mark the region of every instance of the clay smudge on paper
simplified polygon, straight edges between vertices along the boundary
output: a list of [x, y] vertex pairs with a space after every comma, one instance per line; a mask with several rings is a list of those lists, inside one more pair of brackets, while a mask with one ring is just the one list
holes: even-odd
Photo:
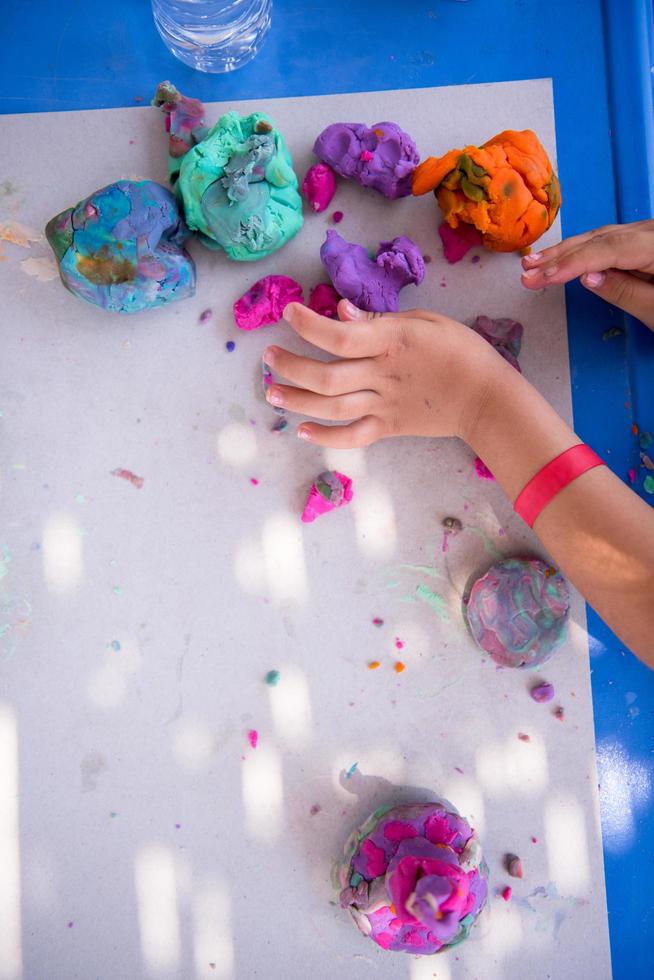
[[252, 749], [256, 749], [258, 744], [259, 739], [259, 735], [258, 730], [252, 729], [248, 731], [248, 740], [250, 745]]
[[446, 603], [442, 596], [434, 592], [423, 584], [419, 584], [416, 588], [415, 592], [416, 596], [432, 608], [441, 621], [445, 622], [449, 620], [449, 615]]
[[41, 282], [48, 282], [58, 278], [58, 271], [56, 263], [53, 256], [45, 256], [36, 258], [31, 257], [20, 262], [20, 267], [23, 272]]
[[437, 569], [432, 566], [408, 564], [403, 564], [399, 567], [411, 570], [436, 578], [443, 578], [443, 576]]
[[5, 544], [2, 548], [2, 555], [0, 558], [0, 580], [4, 578], [9, 573], [9, 569], [8, 567], [12, 560], [10, 551], [8, 546]]
[[486, 551], [494, 557], [499, 559], [503, 559], [507, 556], [494, 543], [484, 530], [478, 526], [474, 525], [468, 525], [468, 529], [479, 535], [482, 539]]
[[358, 766], [358, 762], [354, 762], [350, 767], [345, 774], [345, 779], [351, 779], [357, 770]]
[[29, 249], [31, 242], [39, 242], [43, 241], [43, 235], [17, 221], [11, 221], [0, 222], [0, 239], [17, 246]]
[[280, 680], [281, 675], [279, 670], [273, 669], [266, 674], [265, 681], [268, 686], [277, 686]]

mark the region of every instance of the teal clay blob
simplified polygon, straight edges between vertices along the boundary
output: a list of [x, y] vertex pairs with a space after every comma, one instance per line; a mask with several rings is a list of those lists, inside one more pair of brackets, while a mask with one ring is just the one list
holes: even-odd
[[187, 151], [182, 158], [177, 189], [182, 199], [189, 228], [198, 232], [203, 243], [209, 248], [224, 249], [230, 258], [239, 261], [253, 261], [267, 257], [288, 242], [301, 228], [303, 221], [301, 200], [291, 158], [285, 140], [265, 113], [256, 113], [243, 117], [233, 111], [222, 116], [203, 140]]

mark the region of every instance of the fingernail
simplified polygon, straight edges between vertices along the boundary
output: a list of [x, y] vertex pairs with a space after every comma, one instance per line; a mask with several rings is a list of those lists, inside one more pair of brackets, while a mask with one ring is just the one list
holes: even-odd
[[592, 272], [583, 276], [582, 279], [583, 284], [593, 289], [600, 288], [604, 283], [607, 275], [603, 272]]
[[364, 313], [350, 302], [346, 300], [345, 306], [345, 310], [346, 316], [352, 319], [358, 319], [363, 317]]
[[268, 347], [264, 352], [262, 357], [264, 364], [272, 364], [275, 358], [276, 354], [276, 347]]
[[277, 390], [269, 388], [266, 393], [266, 397], [269, 403], [276, 406], [279, 406], [283, 404], [283, 399], [281, 393]]
[[296, 304], [292, 303], [287, 305], [284, 309], [283, 314], [283, 319], [290, 323], [292, 322], [292, 319], [295, 312]]
[[523, 257], [523, 261], [529, 265], [535, 264], [542, 259], [542, 253], [538, 252], [534, 252], [527, 255]]
[[522, 272], [522, 278], [529, 279], [534, 277], [540, 274], [540, 269], [527, 269]]
[[305, 429], [299, 428], [297, 431], [297, 438], [304, 440], [309, 441], [311, 437], [309, 432]]
[[543, 274], [545, 278], [550, 278], [558, 273], [559, 269], [557, 265], [554, 265], [550, 267], [543, 270]]

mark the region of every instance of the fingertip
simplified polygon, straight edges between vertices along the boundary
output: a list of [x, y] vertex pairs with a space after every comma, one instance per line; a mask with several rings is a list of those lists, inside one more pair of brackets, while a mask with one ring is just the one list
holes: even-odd
[[538, 269], [529, 269], [522, 272], [521, 277], [521, 281], [523, 286], [530, 289], [536, 289], [541, 287], [541, 271]]
[[350, 321], [367, 318], [367, 314], [358, 308], [347, 299], [341, 299], [336, 307], [341, 321]]
[[584, 286], [592, 290], [596, 290], [602, 287], [606, 280], [606, 272], [590, 272], [581, 276], [581, 281]]
[[283, 317], [287, 322], [292, 323], [293, 319], [298, 313], [301, 308], [302, 308], [302, 304], [295, 302], [287, 304], [283, 311]]
[[527, 269], [538, 264], [542, 260], [543, 256], [541, 252], [535, 252], [523, 256], [522, 261], [522, 265], [524, 269]]

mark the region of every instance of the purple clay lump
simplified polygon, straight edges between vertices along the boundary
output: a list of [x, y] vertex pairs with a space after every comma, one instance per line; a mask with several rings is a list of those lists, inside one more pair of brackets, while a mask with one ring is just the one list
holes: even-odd
[[424, 280], [425, 268], [423, 258], [417, 246], [406, 236], [398, 236], [390, 242], [381, 242], [374, 261], [363, 246], [345, 241], [337, 232], [330, 230], [320, 252], [321, 259], [336, 291], [341, 296], [349, 300], [362, 310], [378, 312], [397, 312], [399, 308], [399, 292], [407, 284], [419, 284]]
[[517, 370], [521, 372], [518, 358], [521, 348], [523, 332], [523, 325], [517, 321], [509, 318], [502, 318], [492, 319], [484, 315], [479, 315], [470, 327], [495, 348], [502, 357]]
[[318, 137], [314, 145], [314, 154], [340, 175], [353, 180], [365, 187], [371, 187], [390, 199], [411, 195], [412, 174], [420, 159], [413, 139], [395, 123], [385, 121], [377, 123], [370, 127], [360, 123], [335, 123], [327, 127]]

